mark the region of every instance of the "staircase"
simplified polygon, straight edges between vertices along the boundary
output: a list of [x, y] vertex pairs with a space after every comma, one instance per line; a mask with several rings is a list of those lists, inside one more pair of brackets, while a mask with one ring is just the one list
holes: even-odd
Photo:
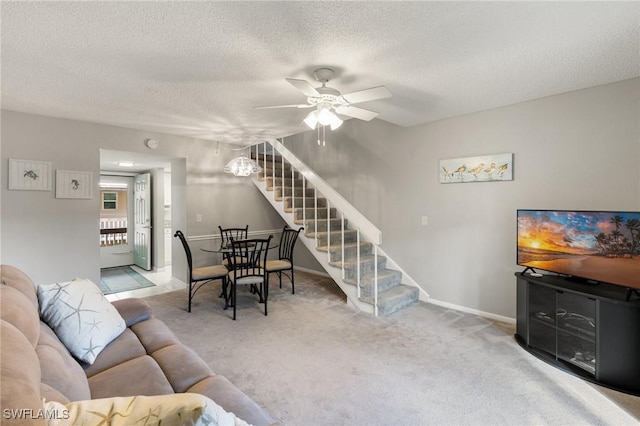
[[349, 302], [364, 311], [377, 315], [388, 315], [418, 301], [421, 288], [397, 266], [381, 249], [381, 232], [327, 184], [277, 140], [270, 140], [262, 144], [252, 147], [251, 158], [257, 161], [263, 169], [252, 181], [292, 228], [303, 226], [305, 230], [300, 239], [347, 296]]

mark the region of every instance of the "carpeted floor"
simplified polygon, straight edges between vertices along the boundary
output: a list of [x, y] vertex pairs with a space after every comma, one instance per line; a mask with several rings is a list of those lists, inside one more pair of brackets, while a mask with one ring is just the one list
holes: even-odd
[[103, 269], [101, 271], [100, 282], [99, 286], [104, 295], [112, 294], [120, 292], [134, 290], [154, 286], [155, 284], [150, 281], [129, 266], [124, 266], [120, 267], [116, 267]]
[[192, 313], [186, 313], [186, 292], [180, 291], [145, 298], [156, 316], [166, 322], [183, 342], [194, 349], [216, 373], [224, 375], [262, 406], [283, 425], [307, 426], [324, 425], [637, 425], [640, 414], [640, 398], [604, 389], [557, 370], [523, 351], [513, 340], [514, 326], [420, 302], [387, 318], [367, 315], [349, 307], [336, 285], [329, 279], [296, 271], [296, 294], [292, 295], [287, 281], [282, 289], [272, 285], [267, 318], [252, 294], [240, 292], [237, 322], [231, 321], [231, 311], [224, 311], [218, 282], [203, 288], [195, 297]]

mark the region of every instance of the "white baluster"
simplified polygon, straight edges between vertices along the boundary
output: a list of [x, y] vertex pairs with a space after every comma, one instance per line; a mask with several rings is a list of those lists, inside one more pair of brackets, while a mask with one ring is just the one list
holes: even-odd
[[357, 297], [359, 298], [361, 295], [361, 290], [360, 283], [361, 279], [360, 268], [360, 229], [359, 227], [356, 229], [357, 233], [357, 242], [356, 240], [357, 246], [356, 245], [357, 250], [357, 254], [356, 258], [357, 270], [356, 268], [357, 274], [356, 280], [357, 282]]
[[345, 213], [341, 212], [341, 224], [342, 252], [342, 278], [344, 281], [345, 275], [345, 239], [344, 218], [344, 214]]
[[325, 197], [326, 202], [327, 206], [327, 244], [328, 262], [332, 261], [331, 260], [330, 253], [331, 240], [330, 223], [330, 204], [329, 199]]
[[377, 260], [378, 256], [378, 246], [374, 244], [374, 312], [375, 316], [378, 316], [378, 264]]
[[318, 223], [317, 194], [317, 188], [314, 187], [314, 224], [315, 230], [314, 228], [315, 245], [316, 249], [318, 246], [318, 226], [317, 228]]
[[263, 143], [263, 176], [266, 183], [267, 173], [266, 169], [267, 159], [267, 145], [266, 141], [264, 142]]

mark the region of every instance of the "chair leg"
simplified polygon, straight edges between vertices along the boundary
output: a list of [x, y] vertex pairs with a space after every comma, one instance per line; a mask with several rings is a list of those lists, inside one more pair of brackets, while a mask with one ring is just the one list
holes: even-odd
[[295, 294], [295, 290], [294, 277], [294, 272], [292, 267], [291, 272], [291, 280], [292, 290], [292, 294]]
[[233, 307], [233, 319], [235, 322], [236, 318], [236, 295], [237, 285], [234, 283], [232, 283], [232, 287], [233, 301], [232, 299]]
[[265, 316], [267, 316], [267, 305], [269, 286], [269, 278], [268, 274], [265, 275], [264, 284], [264, 292], [263, 290], [264, 296], [264, 304]]
[[277, 273], [279, 278], [279, 287], [282, 288], [282, 271], [278, 271]]
[[222, 277], [222, 296], [224, 296], [225, 303], [224, 310], [228, 309], [229, 303], [228, 286], [228, 282], [226, 277]]
[[190, 280], [189, 284], [188, 297], [188, 311], [190, 314], [191, 310], [192, 294], [192, 283]]

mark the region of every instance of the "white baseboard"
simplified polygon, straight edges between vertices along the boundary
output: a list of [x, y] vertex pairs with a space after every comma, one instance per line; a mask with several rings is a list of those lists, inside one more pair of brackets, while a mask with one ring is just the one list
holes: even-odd
[[516, 324], [516, 319], [491, 313], [457, 305], [446, 302], [441, 301], [431, 298], [424, 301], [432, 304], [455, 310], [480, 316], [497, 321], [512, 324]]
[[[470, 308], [441, 301], [428, 297], [423, 297], [424, 292], [421, 292], [420, 296], [420, 300], [429, 303], [451, 309], [484, 317], [490, 319], [497, 321], [512, 324], [516, 324], [516, 319], [491, 313]], [[298, 270], [322, 277], [332, 278], [329, 274], [307, 268], [296, 266], [294, 266], [294, 270]]]

